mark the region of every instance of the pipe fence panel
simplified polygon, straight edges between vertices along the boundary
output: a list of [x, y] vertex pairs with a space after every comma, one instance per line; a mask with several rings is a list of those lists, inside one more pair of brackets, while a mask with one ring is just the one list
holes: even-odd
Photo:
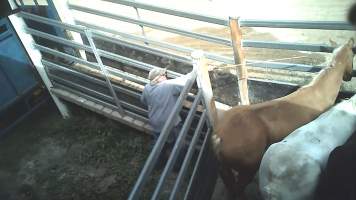
[[[300, 29], [336, 30], [341, 30], [350, 31], [354, 30], [351, 24], [341, 21], [325, 21], [281, 20], [262, 20], [240, 19], [239, 22], [241, 27], [254, 27], [277, 28]], [[71, 9], [107, 17], [118, 20], [149, 27], [159, 30], [161, 30], [211, 42], [217, 44], [225, 45], [231, 47], [231, 43], [230, 39], [218, 38], [206, 35], [200, 35], [191, 31], [184, 31], [174, 27], [167, 27], [149, 22], [144, 21], [141, 15], [140, 20], [132, 19], [103, 11], [73, 4], [68, 5]], [[207, 16], [202, 14], [194, 13], [190, 13], [180, 10], [173, 9], [165, 7], [160, 7], [138, 2], [122, 0], [104, 0], [118, 5], [127, 6], [153, 12], [166, 14], [172, 16], [209, 23], [216, 25], [220, 25], [228, 28], [229, 20], [216, 17]], [[248, 47], [269, 49], [290, 50], [299, 51], [318, 52], [331, 53], [334, 49], [334, 47], [323, 44], [313, 44], [286, 42], [248, 40], [242, 39], [242, 47]], [[258, 64], [251, 60], [247, 60], [251, 67], [260, 66], [262, 63], [264, 67], [300, 71], [305, 71], [308, 67], [310, 72], [320, 71], [321, 67], [313, 69], [314, 65], [303, 65], [296, 63], [290, 68], [291, 63], [263, 61], [258, 61]], [[208, 52], [206, 58], [228, 64], [234, 64], [233, 59], [232, 58]], [[112, 33], [121, 34], [122, 37], [137, 40], [145, 40], [145, 44], [150, 44], [151, 42], [160, 43], [157, 41], [152, 41], [146, 36], [143, 38], [133, 38], [124, 33], [117, 33], [117, 31], [109, 30], [104, 30]], [[192, 52], [188, 49], [181, 48], [178, 46], [170, 46], [175, 50], [179, 51], [183, 53], [188, 51]], [[88, 26], [96, 26], [92, 24], [78, 20], [79, 24], [85, 24]]]

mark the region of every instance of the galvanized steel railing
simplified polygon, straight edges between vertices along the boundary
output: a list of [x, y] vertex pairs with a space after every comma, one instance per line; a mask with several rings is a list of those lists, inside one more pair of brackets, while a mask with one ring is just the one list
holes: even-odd
[[[87, 51], [96, 55], [96, 59], [100, 63], [94, 63], [72, 55], [38, 44], [33, 44], [37, 49], [41, 51], [66, 60], [82, 64], [94, 69], [100, 70], [104, 81], [100, 78], [94, 77], [77, 70], [62, 65], [43, 58], [42, 62], [47, 68], [47, 72], [56, 87], [72, 92], [92, 101], [118, 111], [124, 112], [135, 118], [147, 121], [147, 118], [141, 116], [147, 116], [146, 110], [123, 101], [118, 101], [117, 94], [125, 94], [139, 99], [140, 94], [111, 83], [109, 78], [109, 74], [115, 75], [143, 84], [148, 83], [147, 79], [129, 74], [103, 64], [100, 57], [104, 57], [122, 62], [142, 70], [148, 71], [157, 66], [154, 66], [117, 55], [113, 53], [102, 50], [96, 48], [94, 43], [90, 39], [97, 36], [101, 39], [108, 39], [109, 37], [98, 32], [82, 26], [67, 24], [21, 11], [18, 15], [26, 19], [58, 27], [63, 29], [77, 32], [89, 38], [90, 46], [83, 44], [30, 28], [25, 29], [31, 35], [49, 40], [67, 46]], [[185, 86], [180, 97], [157, 142], [149, 157], [138, 181], [131, 194], [132, 198], [139, 196], [143, 186], [153, 167], [172, 127], [172, 121], [178, 114], [182, 108], [182, 104], [195, 81], [196, 73]], [[162, 185], [172, 169], [173, 165], [176, 161], [178, 153], [182, 147], [193, 119], [196, 115], [198, 104], [201, 104], [201, 91], [193, 98], [195, 98], [173, 150], [172, 155], [169, 160], [158, 186], [154, 194], [155, 197], [159, 196]], [[175, 192], [171, 192], [171, 199], [175, 198], [177, 187], [182, 183], [182, 179], [186, 173], [190, 161], [193, 153], [196, 149], [196, 146], [203, 127], [206, 123], [206, 112], [204, 111], [200, 119], [180, 171], [175, 187]], [[60, 71], [96, 84], [103, 86], [108, 87], [110, 91], [109, 94], [86, 87], [86, 85], [79, 84], [72, 80], [66, 79], [57, 75], [56, 70]], [[114, 39], [124, 46], [139, 48], [134, 44]], [[186, 63], [191, 63], [190, 59], [174, 57]], [[181, 74], [170, 72], [170, 77], [176, 77]], [[146, 47], [147, 52], [152, 52], [157, 50]], [[210, 130], [204, 136], [208, 138]], [[197, 171], [198, 161], [194, 170]], [[125, 109], [134, 110], [135, 112], [128, 111]], [[173, 57], [168, 54], [169, 59]], [[88, 31], [93, 33], [88, 35]], [[195, 175], [190, 178], [193, 180]], [[187, 197], [189, 191], [187, 189]]]
[[[76, 92], [91, 94], [93, 101], [93, 95], [95, 103], [96, 102], [104, 103], [99, 99], [103, 99], [114, 104], [115, 105], [108, 106], [118, 111], [122, 114], [125, 113], [144, 122], [147, 122], [147, 111], [139, 107], [133, 105], [127, 102], [120, 101], [116, 96], [122, 89], [117, 86], [112, 85], [108, 76], [109, 74], [116, 76], [142, 84], [148, 83], [147, 79], [104, 65], [101, 63], [94, 63], [72, 55], [55, 50], [39, 44], [33, 44], [37, 49], [41, 51], [66, 60], [82, 64], [102, 72], [102, 76], [106, 81], [106, 86], [109, 88], [111, 95], [104, 94], [86, 87], [85, 85], [79, 85], [70, 80], [66, 80], [53, 74], [49, 69], [48, 73], [50, 77], [56, 82], [55, 85], [64, 88], [68, 89], [68, 85], [75, 89]], [[98, 49], [63, 38], [37, 30], [30, 28], [26, 28], [27, 32], [35, 36], [53, 41], [60, 44], [71, 47], [84, 50], [91, 53], [97, 53], [97, 59], [100, 59], [101, 56], [134, 66], [142, 70], [148, 71], [156, 66], [154, 66], [147, 64], [102, 50]], [[17, 14], [27, 20], [31, 20], [50, 25], [77, 32], [85, 35], [85, 32], [89, 30], [86, 27], [62, 23], [58, 21], [49, 19], [24, 12], [21, 12]], [[91, 82], [99, 83], [98, 79], [89, 79], [83, 72], [77, 71], [75, 73], [70, 69], [57, 63], [47, 60], [43, 60], [44, 65], [53, 69], [54, 67], [58, 70], [64, 71], [67, 73], [75, 74], [85, 78]], [[139, 93], [132, 95], [135, 92], [125, 89], [125, 91], [138, 99], [139, 97]], [[180, 75], [174, 72], [170, 72], [170, 77], [176, 77]], [[121, 108], [122, 106], [131, 110], [126, 112]], [[100, 86], [104, 83], [100, 82]], [[104, 102], [106, 106], [109, 104]], [[95, 37], [94, 33], [92, 37]]]
[[[138, 48], [143, 51], [175, 60], [181, 62], [187, 63], [191, 62], [190, 58], [176, 54], [168, 53], [156, 48], [152, 48], [146, 45], [137, 44], [133, 44], [124, 40], [138, 41], [144, 42], [148, 44], [154, 44], [160, 47], [188, 54], [192, 53], [195, 49], [185, 47], [154, 40], [101, 27], [77, 19], [77, 23], [84, 25], [89, 28], [95, 29], [121, 36], [123, 40], [109, 36], [100, 31], [93, 31], [93, 35], [98, 38], [132, 48]], [[257, 27], [280, 28], [309, 29], [336, 30], [354, 30], [351, 24], [339, 21], [315, 21], [269, 20], [257, 20], [239, 19], [240, 27]], [[76, 10], [123, 21], [143, 26], [151, 27], [156, 29], [179, 34], [194, 38], [228, 46], [231, 46], [231, 41], [227, 39], [201, 34], [166, 26], [159, 24], [145, 21], [141, 19], [135, 19], [89, 8], [82, 6], [73, 4], [69, 4], [70, 8]], [[224, 26], [228, 26], [229, 20], [194, 13], [190, 13], [174, 9], [155, 6], [138, 2], [119, 0], [104, 0], [106, 1], [145, 10], [167, 14], [175, 16]], [[301, 43], [279, 42], [242, 40], [242, 47], [264, 48], [273, 49], [280, 49], [317, 52], [332, 52], [334, 47], [322, 44], [309, 44]], [[247, 65], [259, 67], [261, 66], [279, 69], [286, 69], [298, 71], [319, 71], [321, 67], [302, 64], [297, 64], [278, 62], [247, 60]], [[232, 58], [212, 53], [206, 53], [205, 56], [210, 59], [229, 64], [235, 64]], [[65, 26], [70, 30], [73, 28], [77, 30], [76, 26], [66, 24]], [[121, 60], [121, 58], [114, 57]]]
[[[63, 29], [77, 32], [85, 35], [85, 30], [90, 30], [92, 33], [94, 38], [98, 37], [99, 39], [105, 38], [113, 42], [117, 41], [121, 43], [120, 39], [108, 36], [94, 29], [90, 29], [84, 26], [67, 24], [54, 20], [24, 12], [21, 12], [17, 15], [26, 19], [35, 21], [49, 25], [55, 26]], [[85, 50], [89, 52], [94, 53], [90, 46], [82, 44], [63, 38], [32, 29], [28, 28], [26, 30], [30, 33], [36, 36], [54, 41], [54, 42], [61, 43], [65, 45]], [[136, 67], [143, 70], [148, 71], [153, 68], [158, 66], [155, 66], [128, 58], [106, 51], [98, 49], [99, 55], [108, 58]], [[80, 62], [96, 68], [100, 67], [93, 63], [89, 63], [88, 61], [78, 58], [78, 59], [68, 56], [61, 54], [61, 56], [71, 60], [75, 60], [76, 62]], [[172, 77], [176, 77], [180, 76], [180, 74], [169, 70], [169, 75]], [[129, 47], [136, 44], [129, 44], [128, 42], [122, 41], [121, 45]], [[185, 60], [185, 63], [190, 63], [188, 59], [180, 58], [180, 60]], [[47, 48], [48, 53], [52, 54], [55, 52], [49, 52]], [[169, 54], [168, 54], [168, 58], [172, 58]], [[112, 68], [113, 67], [105, 66], [108, 68]], [[45, 51], [47, 49], [41, 49]], [[147, 79], [145, 82], [147, 83]]]
[[[162, 150], [173, 127], [173, 123], [178, 116], [183, 105], [183, 102], [186, 98], [196, 79], [196, 73], [194, 73], [183, 88], [181, 93], [159, 136], [147, 160], [135, 185], [132, 190], [128, 199], [132, 200], [136, 199], [140, 199], [140, 196], [145, 184], [146, 184], [151, 173], [152, 172]], [[158, 199], [162, 191], [162, 188], [172, 170], [174, 165], [177, 161], [177, 158], [183, 148], [184, 142], [193, 119], [197, 110], [197, 106], [202, 102], [202, 92], [200, 89], [197, 94], [181, 129], [172, 151], [172, 152], [161, 175], [151, 199]], [[182, 182], [182, 178], [187, 174], [187, 169], [196, 145], [202, 130], [202, 128], [206, 122], [206, 111], [204, 111], [201, 116], [188, 149], [181, 167], [173, 189], [170, 195], [170, 199], [176, 199], [177, 189]], [[210, 134], [210, 129], [203, 137], [208, 138]], [[189, 186], [185, 194], [188, 196], [189, 190]], [[195, 178], [194, 172], [191, 179]], [[200, 163], [196, 162], [196, 166]], [[207, 139], [205, 139], [205, 144]], [[201, 153], [202, 149], [200, 149]], [[199, 157], [201, 157], [200, 153]]]
[[[175, 28], [157, 23], [148, 22], [142, 19], [135, 19], [104, 11], [100, 11], [79, 5], [69, 4], [69, 8], [76, 10], [114, 19], [152, 28], [182, 35], [206, 41], [231, 47], [231, 41], [227, 39]], [[340, 21], [313, 21], [279, 20], [258, 20], [240, 19], [239, 23], [241, 27], [256, 27], [279, 28], [309, 29], [332, 30], [346, 30], [350, 31], [354, 29], [351, 24]], [[117, 4], [170, 15], [209, 23], [229, 27], [229, 20], [216, 17], [202, 15], [164, 7], [155, 6], [143, 3], [123, 0], [104, 0]], [[281, 49], [301, 51], [320, 52], [331, 53], [335, 47], [323, 44], [313, 44], [286, 42], [257, 41], [253, 40], [246, 40], [242, 39], [242, 47], [266, 48], [271, 49]], [[246, 60], [249, 66], [258, 67], [262, 66], [279, 69], [285, 69], [297, 71], [318, 71], [323, 67], [301, 64], [297, 64], [278, 62]], [[195, 49], [188, 48], [175, 45], [167, 45], [162, 42], [147, 39], [144, 37], [135, 36], [108, 29], [103, 30], [121, 36], [124, 38], [133, 40], [144, 41], [148, 43], [153, 43], [162, 47], [178, 51], [185, 53], [194, 51]], [[229, 64], [234, 64], [234, 60], [232, 58], [212, 53], [205, 53], [207, 58]], [[81, 20], [77, 20], [77, 23], [87, 26], [87, 27], [98, 28], [97, 26]]]

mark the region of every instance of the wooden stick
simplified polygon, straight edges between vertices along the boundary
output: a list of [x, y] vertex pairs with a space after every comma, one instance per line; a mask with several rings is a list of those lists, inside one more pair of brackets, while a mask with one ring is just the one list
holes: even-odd
[[210, 123], [213, 128], [216, 127], [217, 121], [218, 120], [216, 107], [212, 89], [209, 75], [207, 62], [204, 56], [202, 51], [194, 51], [191, 55], [193, 59], [193, 67], [196, 68], [197, 75], [197, 79], [198, 87], [202, 90], [203, 94], [203, 100], [207, 110], [208, 116]]
[[231, 35], [232, 44], [234, 52], [234, 57], [235, 63], [237, 67], [238, 77], [238, 82], [241, 101], [242, 106], [243, 105], [249, 105], [248, 85], [247, 82], [248, 75], [247, 71], [245, 58], [242, 49], [241, 40], [242, 42], [242, 35], [241, 30], [239, 24], [238, 18], [234, 18], [230, 17], [229, 19], [229, 23]]

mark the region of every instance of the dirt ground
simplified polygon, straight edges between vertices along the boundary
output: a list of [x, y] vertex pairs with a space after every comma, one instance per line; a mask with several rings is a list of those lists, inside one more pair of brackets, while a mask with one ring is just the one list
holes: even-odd
[[[127, 199], [151, 150], [152, 138], [134, 129], [82, 108], [68, 103], [72, 115], [69, 120], [62, 119], [53, 102], [49, 102], [33, 113], [28, 118], [17, 125], [17, 127], [7, 133], [0, 138], [0, 200], [123, 200]], [[150, 177], [139, 199], [149, 199], [162, 172], [163, 168], [155, 168]], [[167, 199], [178, 173], [174, 170], [168, 177], [159, 199]], [[192, 166], [189, 167], [188, 173], [192, 173]], [[183, 182], [188, 180], [189, 176], [186, 176]], [[181, 197], [182, 193], [177, 196]]]
[[63, 120], [53, 104], [48, 104], [30, 116], [13, 130], [0, 139], [0, 200], [45, 200], [84, 199], [88, 200], [97, 199], [126, 199], [150, 151], [150, 138], [131, 128], [77, 107], [71, 106], [73, 116], [71, 120]]

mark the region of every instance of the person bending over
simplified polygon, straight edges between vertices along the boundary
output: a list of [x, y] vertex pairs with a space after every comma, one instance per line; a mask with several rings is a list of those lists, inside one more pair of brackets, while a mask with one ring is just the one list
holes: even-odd
[[[148, 75], [149, 83], [145, 85], [141, 98], [141, 102], [148, 107], [148, 111], [149, 123], [153, 129], [153, 136], [154, 140], [153, 144], [155, 144], [162, 130], [164, 125], [173, 109], [182, 90], [184, 86], [188, 79], [192, 76], [192, 72], [174, 79], [167, 79], [167, 70], [164, 68], [153, 68]], [[173, 145], [176, 139], [181, 128], [181, 117], [179, 116], [175, 118], [174, 125], [167, 140], [168, 147], [169, 146]]]

